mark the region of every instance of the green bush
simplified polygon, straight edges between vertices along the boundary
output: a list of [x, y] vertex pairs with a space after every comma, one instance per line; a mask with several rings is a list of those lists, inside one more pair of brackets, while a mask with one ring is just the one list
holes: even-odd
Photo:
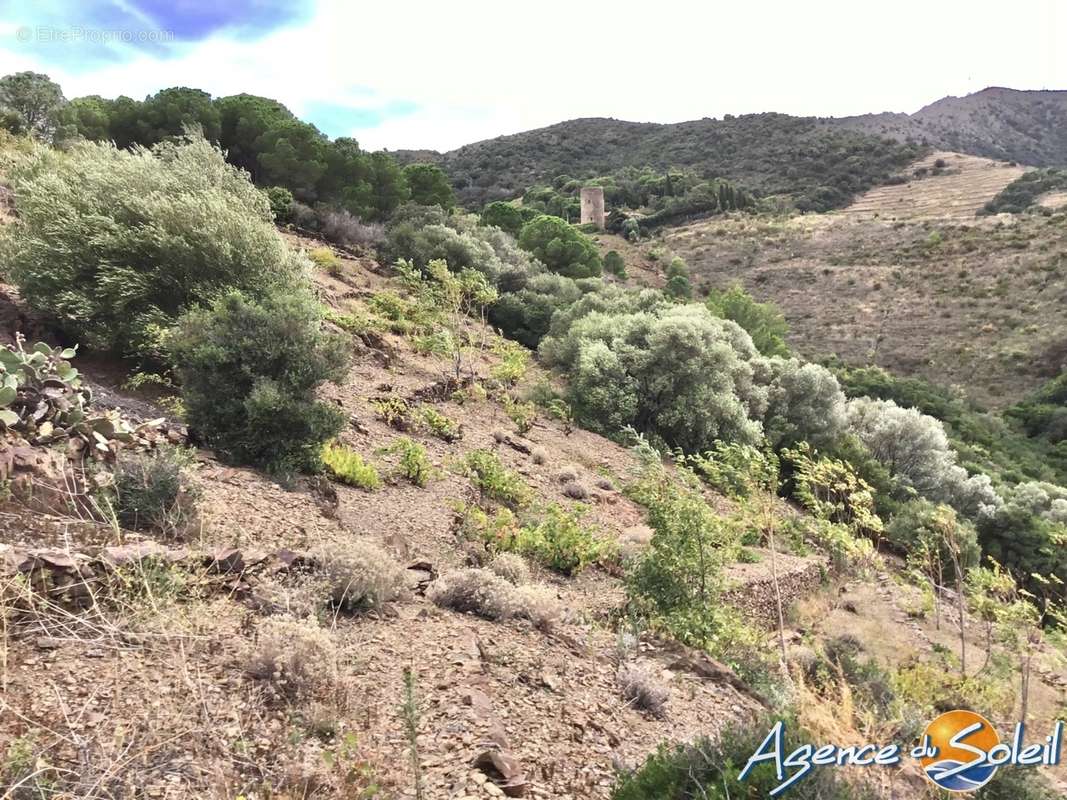
[[621, 255], [616, 250], [611, 250], [606, 253], [603, 260], [603, 267], [605, 271], [621, 279], [627, 278], [627, 272], [625, 262]]
[[289, 220], [293, 210], [294, 197], [288, 189], [278, 186], [273, 186], [266, 189], [265, 191], [274, 219], [278, 222], [285, 222]]
[[412, 163], [402, 168], [402, 174], [408, 185], [412, 202], [423, 205], [437, 205], [448, 210], [453, 206], [455, 201], [451, 183], [446, 173], [437, 165], [426, 163]]
[[323, 464], [328, 474], [337, 481], [369, 491], [373, 491], [381, 487], [381, 479], [377, 468], [372, 464], [366, 462], [360, 454], [336, 443], [329, 443], [324, 446], [322, 453]]
[[[757, 751], [768, 733], [780, 719], [784, 724], [784, 751], [788, 753], [811, 740], [791, 720], [778, 717], [765, 717], [754, 722], [734, 723], [722, 730], [716, 740], [701, 738], [688, 745], [670, 746], [664, 745], [635, 772], [621, 778], [612, 795], [613, 800], [730, 800], [766, 798], [781, 783], [772, 764], [764, 762], [756, 767], [741, 782], [740, 775], [752, 754]], [[861, 797], [831, 769], [817, 769], [793, 785], [784, 796], [801, 800], [857, 800]]]
[[519, 207], [505, 201], [495, 201], [485, 206], [480, 219], [484, 225], [498, 228], [514, 236], [518, 236], [525, 221], [522, 211]]
[[687, 462], [712, 488], [724, 495], [736, 498], [748, 497], [753, 491], [777, 491], [779, 463], [773, 452], [750, 445], [717, 441], [709, 451], [687, 457]]
[[429, 461], [426, 450], [422, 445], [407, 437], [401, 436], [393, 444], [382, 450], [383, 453], [398, 456], [397, 474], [418, 487], [424, 487], [435, 473]]
[[308, 252], [308, 257], [314, 265], [322, 269], [332, 275], [336, 275], [340, 273], [343, 265], [341, 259], [328, 247], [315, 248]]
[[715, 316], [735, 322], [748, 332], [756, 348], [762, 355], [788, 357], [790, 353], [784, 339], [788, 333], [788, 325], [778, 308], [770, 303], [759, 303], [740, 286], [736, 284], [727, 290], [712, 290], [706, 302], [707, 307]]
[[584, 508], [566, 509], [554, 503], [548, 506], [540, 519], [523, 527], [518, 533], [514, 541], [503, 548], [532, 558], [547, 567], [568, 576], [573, 575], [610, 553], [607, 544], [596, 537], [594, 529], [582, 523]]
[[449, 443], [456, 441], [462, 437], [462, 430], [460, 425], [431, 406], [426, 405], [421, 408], [420, 415], [423, 422], [433, 435]]
[[80, 143], [65, 151], [41, 149], [18, 164], [10, 176], [18, 199], [18, 223], [4, 226], [3, 255], [10, 277], [31, 307], [48, 315], [66, 333], [92, 349], [154, 359], [161, 358], [161, 335], [183, 312], [236, 288], [255, 298], [279, 288], [298, 285], [305, 262], [289, 250], [273, 226], [268, 198], [249, 183], [246, 175], [225, 162], [221, 152], [200, 138], [160, 144], [153, 150], [119, 150], [110, 144]]
[[474, 450], [467, 454], [461, 467], [479, 490], [483, 500], [489, 500], [500, 503], [511, 509], [517, 509], [526, 505], [531, 497], [531, 491], [518, 474], [504, 467], [496, 455], [486, 450]]
[[626, 582], [632, 612], [684, 643], [701, 648], [719, 649], [732, 621], [726, 608], [719, 600], [723, 587], [723, 566], [736, 555], [739, 544], [738, 531], [705, 502], [699, 488], [671, 478], [661, 465], [649, 466], [638, 483], [627, 487], [627, 495], [648, 509], [648, 523], [654, 532], [650, 547], [629, 569]]
[[532, 254], [551, 271], [572, 278], [599, 277], [602, 269], [601, 261], [595, 245], [590, 239], [564, 220], [554, 216], [542, 215], [526, 223], [521, 230], [518, 240], [520, 246]]
[[188, 313], [168, 345], [182, 383], [182, 394], [190, 427], [209, 445], [236, 461], [261, 466], [276, 472], [320, 469], [322, 445], [341, 429], [345, 417], [337, 408], [315, 400], [315, 390], [324, 380], [338, 381], [344, 376], [347, 362], [342, 339], [324, 334], [321, 329], [321, 311], [307, 295], [275, 294], [256, 301], [232, 292], [208, 307]]

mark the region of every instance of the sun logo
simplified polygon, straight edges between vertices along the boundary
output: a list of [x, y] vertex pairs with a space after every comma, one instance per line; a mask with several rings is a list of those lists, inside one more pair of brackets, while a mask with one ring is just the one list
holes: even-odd
[[989, 755], [991, 750], [1000, 744], [1000, 739], [990, 722], [980, 715], [970, 711], [954, 710], [943, 714], [931, 721], [925, 729], [923, 741], [927, 754], [920, 759], [925, 775], [937, 786], [951, 792], [968, 792], [978, 790], [992, 779], [997, 770], [997, 763], [990, 763]]

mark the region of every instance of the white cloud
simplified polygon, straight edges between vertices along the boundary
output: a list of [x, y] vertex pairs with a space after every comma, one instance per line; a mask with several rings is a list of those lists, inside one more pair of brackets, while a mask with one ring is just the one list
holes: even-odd
[[357, 3], [323, 0], [309, 23], [251, 42], [218, 37], [196, 45], [180, 58], [161, 62], [142, 55], [132, 62], [96, 70], [61, 71], [26, 57], [16, 49], [0, 52], [0, 70], [39, 68], [58, 79], [68, 95], [91, 94], [142, 96], [169, 85], [190, 85], [221, 95], [244, 91], [276, 97], [299, 114], [315, 101], [377, 108], [395, 101], [413, 101], [421, 110], [352, 132], [367, 147], [442, 149], [583, 115], [660, 122], [763, 111], [836, 116], [885, 110], [912, 111], [945, 94], [962, 94], [994, 84], [1033, 89], [1067, 87], [1067, 62], [1062, 57], [1067, 16], [1053, 0], [1016, 1], [1009, 12], [1001, 2], [905, 0], [877, 6], [841, 0], [801, 3], [701, 3], [672, 0], [584, 4], [554, 0], [522, 5], [486, 1]]

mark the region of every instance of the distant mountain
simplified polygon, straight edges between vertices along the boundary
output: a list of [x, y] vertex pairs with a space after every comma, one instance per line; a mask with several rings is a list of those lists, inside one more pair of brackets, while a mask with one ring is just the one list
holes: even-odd
[[938, 148], [1036, 166], [1067, 166], [1067, 91], [1022, 91], [999, 87], [991, 87], [967, 96], [942, 98], [912, 114], [873, 114], [824, 121], [832, 129], [844, 128], [874, 135], [929, 143]]
[[517, 197], [533, 184], [549, 182], [559, 174], [583, 179], [611, 173], [625, 167], [690, 168], [707, 177], [725, 177], [759, 194], [787, 194], [807, 200], [809, 207], [843, 206], [856, 193], [883, 182], [929, 147], [1040, 166], [1067, 165], [1067, 92], [990, 88], [962, 98], [946, 97], [912, 114], [885, 113], [833, 119], [767, 113], [669, 124], [639, 123], [601, 118], [577, 119], [535, 130], [479, 142], [442, 154], [431, 151], [401, 151], [396, 154], [402, 161], [431, 160], [439, 163], [450, 173], [462, 203], [475, 208], [492, 200]]

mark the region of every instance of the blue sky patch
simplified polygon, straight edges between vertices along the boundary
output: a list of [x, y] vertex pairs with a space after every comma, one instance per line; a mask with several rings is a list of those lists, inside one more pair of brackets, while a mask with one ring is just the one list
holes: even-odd
[[101, 0], [86, 2], [75, 0], [0, 0], [0, 17], [18, 28], [0, 47], [18, 53], [30, 53], [45, 65], [81, 71], [131, 60], [143, 54], [162, 59], [182, 55], [198, 42], [219, 34], [242, 39], [256, 39], [274, 31], [299, 24], [311, 18], [315, 3], [277, 0]]
[[377, 127], [388, 119], [405, 116], [415, 113], [419, 108], [418, 104], [410, 101], [393, 101], [377, 106], [358, 106], [327, 102], [310, 102], [305, 104], [302, 116], [332, 138], [353, 135], [353, 131]]

